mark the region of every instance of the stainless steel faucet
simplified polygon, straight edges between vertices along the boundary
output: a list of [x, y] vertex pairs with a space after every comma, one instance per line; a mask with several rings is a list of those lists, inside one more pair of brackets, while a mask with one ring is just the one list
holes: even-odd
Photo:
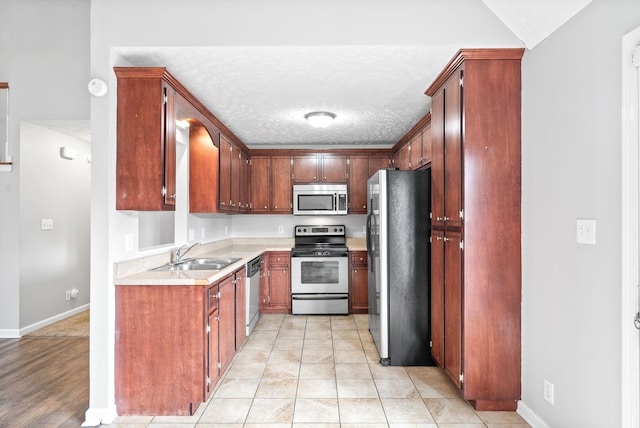
[[[181, 258], [194, 247], [200, 245], [200, 244], [201, 243], [197, 242], [190, 246], [184, 245], [178, 248], [171, 251], [171, 264], [175, 265], [181, 263]], [[184, 249], [186, 250], [182, 251]]]

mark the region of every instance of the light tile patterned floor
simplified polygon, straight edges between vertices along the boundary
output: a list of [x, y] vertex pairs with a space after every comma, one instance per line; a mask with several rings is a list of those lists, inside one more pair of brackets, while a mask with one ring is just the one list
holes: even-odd
[[238, 354], [208, 403], [203, 404], [195, 415], [188, 417], [147, 416], [143, 417], [120, 417], [109, 427], [124, 428], [417, 428], [526, 428], [526, 423], [516, 412], [477, 412], [460, 398], [460, 393], [437, 367], [385, 367], [378, 363], [379, 356], [368, 330], [367, 315], [333, 316], [262, 315], [255, 331]]

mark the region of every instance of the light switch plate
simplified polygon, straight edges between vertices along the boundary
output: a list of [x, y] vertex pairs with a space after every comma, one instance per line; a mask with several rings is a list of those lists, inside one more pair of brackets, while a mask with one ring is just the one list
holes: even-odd
[[596, 245], [596, 219], [576, 219], [576, 242], [582, 244]]
[[41, 219], [41, 230], [53, 230], [53, 219]]

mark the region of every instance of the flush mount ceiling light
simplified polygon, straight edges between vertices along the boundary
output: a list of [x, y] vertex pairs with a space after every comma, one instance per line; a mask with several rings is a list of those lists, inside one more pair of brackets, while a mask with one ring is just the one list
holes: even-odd
[[315, 111], [317, 112], [312, 112], [305, 114], [304, 118], [305, 117], [311, 126], [318, 128], [323, 128], [329, 126], [335, 118], [337, 116], [333, 113], [322, 111]]

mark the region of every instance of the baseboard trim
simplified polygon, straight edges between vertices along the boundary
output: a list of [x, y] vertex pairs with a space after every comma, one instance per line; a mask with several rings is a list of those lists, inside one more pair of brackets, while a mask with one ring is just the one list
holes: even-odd
[[517, 409], [517, 413], [533, 428], [549, 428], [551, 427], [530, 408], [525, 404], [522, 401], [518, 401]]
[[89, 408], [85, 413], [85, 421], [81, 425], [81, 427], [98, 427], [102, 424], [108, 425], [112, 423], [118, 416], [116, 411], [115, 406], [108, 408]]
[[[77, 314], [89, 309], [90, 305], [89, 303], [86, 304], [65, 312], [46, 319], [33, 324], [23, 328], [19, 330], [19, 335], [16, 337], [21, 337], [34, 331], [58, 321], [65, 319], [69, 317]], [[0, 334], [3, 332], [0, 330]]]
[[16, 329], [0, 329], [0, 338], [7, 339], [16, 339], [21, 337], [20, 334], [20, 330]]

